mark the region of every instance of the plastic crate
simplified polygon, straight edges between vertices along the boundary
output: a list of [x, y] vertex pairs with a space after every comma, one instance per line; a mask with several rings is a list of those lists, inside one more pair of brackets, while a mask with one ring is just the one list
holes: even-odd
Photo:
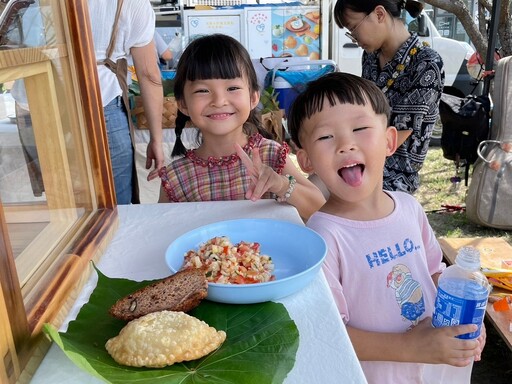
[[296, 68], [302, 75], [299, 81], [310, 81], [315, 79], [327, 72], [322, 70], [322, 68], [328, 67], [330, 71], [335, 71], [337, 67], [335, 62], [331, 60], [307, 60], [309, 61], [289, 62], [284, 62], [279, 64], [270, 71], [272, 71], [271, 86], [275, 89], [280, 108], [284, 109], [287, 116], [292, 103], [305, 86], [305, 83], [291, 84], [288, 79], [284, 79], [285, 75], [291, 72], [295, 72], [291, 69], [285, 73], [290, 67], [298, 67]]

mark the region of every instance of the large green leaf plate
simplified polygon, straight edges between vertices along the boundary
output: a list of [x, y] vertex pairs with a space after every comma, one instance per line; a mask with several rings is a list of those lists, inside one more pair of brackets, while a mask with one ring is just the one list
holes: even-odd
[[110, 306], [118, 299], [152, 282], [137, 282], [125, 279], [108, 278], [98, 270], [98, 283], [90, 298], [89, 302], [82, 307], [76, 319], [69, 323], [67, 332], [61, 334], [51, 325], [45, 324], [43, 330], [78, 367], [107, 382], [114, 383], [149, 383], [153, 384], [164, 383], [225, 384], [230, 383], [259, 384], [282, 383], [294, 364], [299, 342], [299, 335], [295, 324], [282, 304], [270, 302], [250, 305], [232, 305], [203, 301], [191, 314], [219, 330], [224, 330], [227, 334], [226, 340], [220, 348], [209, 355], [198, 360], [176, 364], [160, 369], [136, 368], [119, 365], [110, 356], [104, 346], [108, 339], [118, 334], [126, 323], [111, 317], [108, 313]]

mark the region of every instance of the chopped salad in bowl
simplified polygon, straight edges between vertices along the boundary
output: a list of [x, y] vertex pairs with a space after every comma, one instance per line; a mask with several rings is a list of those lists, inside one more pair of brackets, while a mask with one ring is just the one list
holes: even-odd
[[250, 242], [242, 241], [233, 245], [227, 236], [217, 236], [200, 245], [197, 251], [191, 250], [186, 253], [183, 268], [206, 268], [206, 275], [208, 282], [214, 283], [235, 284], [249, 284], [267, 282], [275, 279], [273, 273], [274, 267], [271, 257], [260, 253], [260, 244], [256, 242]]

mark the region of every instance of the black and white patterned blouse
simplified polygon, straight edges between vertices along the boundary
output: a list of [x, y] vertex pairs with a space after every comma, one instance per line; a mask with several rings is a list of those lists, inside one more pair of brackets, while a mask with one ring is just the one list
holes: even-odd
[[442, 59], [437, 52], [421, 42], [415, 33], [399, 49], [391, 61], [386, 64], [381, 71], [379, 64], [379, 51], [368, 53], [364, 52], [362, 60], [362, 77], [373, 81], [387, 95], [391, 108], [390, 125], [394, 126], [399, 130], [412, 130], [412, 134], [386, 161], [384, 172], [384, 190], [397, 190], [412, 193], [419, 187], [419, 172], [426, 157], [433, 128], [439, 113], [439, 102], [443, 88], [445, 78]]

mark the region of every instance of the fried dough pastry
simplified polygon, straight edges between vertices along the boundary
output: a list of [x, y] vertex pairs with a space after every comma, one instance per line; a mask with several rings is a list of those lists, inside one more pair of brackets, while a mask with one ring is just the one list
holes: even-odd
[[223, 331], [219, 331], [198, 319], [182, 312], [161, 311], [148, 314], [130, 322], [120, 331], [119, 335], [108, 340], [105, 346], [108, 352], [117, 363], [129, 366], [159, 368], [179, 362], [198, 359], [217, 349], [224, 341], [227, 334]]

